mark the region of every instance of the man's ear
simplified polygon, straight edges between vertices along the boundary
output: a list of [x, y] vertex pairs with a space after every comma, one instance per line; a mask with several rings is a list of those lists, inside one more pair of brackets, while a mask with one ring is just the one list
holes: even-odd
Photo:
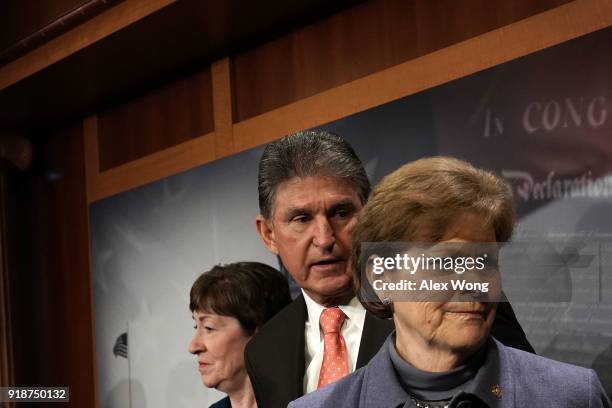
[[278, 250], [275, 237], [274, 229], [271, 223], [264, 218], [260, 213], [256, 218], [256, 228], [258, 233], [267, 249], [276, 255], [278, 255]]

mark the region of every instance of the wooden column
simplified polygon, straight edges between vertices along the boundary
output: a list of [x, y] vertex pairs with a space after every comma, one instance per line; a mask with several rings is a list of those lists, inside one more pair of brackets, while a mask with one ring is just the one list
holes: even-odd
[[211, 71], [214, 121], [215, 158], [219, 158], [231, 155], [235, 150], [233, 138], [232, 103], [229, 57], [213, 63]]
[[9, 281], [7, 255], [6, 242], [6, 233], [7, 223], [6, 208], [5, 204], [7, 200], [6, 193], [6, 175], [0, 172], [0, 387], [14, 386], [13, 355], [11, 321], [11, 312], [9, 298]]

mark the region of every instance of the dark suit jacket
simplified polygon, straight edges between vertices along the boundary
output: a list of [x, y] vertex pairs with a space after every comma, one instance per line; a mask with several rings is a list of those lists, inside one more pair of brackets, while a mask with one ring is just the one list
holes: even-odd
[[[307, 311], [304, 297], [301, 295], [262, 327], [247, 345], [245, 352], [245, 365], [251, 381], [259, 408], [285, 408], [292, 401], [303, 395], [303, 379], [305, 372], [305, 323], [307, 319]], [[395, 329], [392, 320], [381, 320], [366, 312], [366, 314], [356, 368], [366, 365], [378, 351], [389, 334]], [[534, 352], [508, 303], [499, 303], [498, 312], [491, 334], [509, 346]]]

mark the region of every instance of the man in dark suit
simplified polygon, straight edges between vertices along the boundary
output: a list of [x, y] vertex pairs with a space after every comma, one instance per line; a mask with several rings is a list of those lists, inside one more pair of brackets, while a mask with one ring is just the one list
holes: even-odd
[[[260, 214], [256, 220], [257, 230], [267, 248], [278, 256], [289, 273], [300, 287], [302, 294], [257, 332], [245, 349], [245, 361], [259, 408], [286, 407], [289, 402], [367, 364], [379, 349], [393, 328], [392, 321], [381, 320], [366, 312], [354, 296], [349, 259], [351, 248], [351, 234], [359, 212], [368, 198], [371, 186], [362, 164], [350, 145], [341, 137], [322, 131], [307, 131], [291, 135], [271, 143], [266, 147], [259, 164], [258, 184]], [[492, 334], [507, 345], [534, 352], [508, 303], [501, 304]], [[324, 322], [339, 319], [339, 326], [333, 330], [326, 329]]]

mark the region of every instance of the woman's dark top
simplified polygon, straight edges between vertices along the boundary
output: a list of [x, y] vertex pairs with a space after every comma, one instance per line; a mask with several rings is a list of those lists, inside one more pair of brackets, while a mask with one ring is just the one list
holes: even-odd
[[226, 397], [222, 399], [211, 405], [209, 408], [231, 408], [231, 403], [229, 397]]
[[452, 370], [444, 372], [426, 372], [416, 368], [401, 358], [397, 352], [395, 345], [395, 332], [392, 337], [392, 341], [387, 341], [388, 351], [399, 381], [402, 386], [414, 399], [411, 401], [407, 401], [407, 407], [414, 406], [445, 406], [455, 395], [460, 393], [473, 379], [485, 360], [487, 347], [485, 345], [462, 365]]

